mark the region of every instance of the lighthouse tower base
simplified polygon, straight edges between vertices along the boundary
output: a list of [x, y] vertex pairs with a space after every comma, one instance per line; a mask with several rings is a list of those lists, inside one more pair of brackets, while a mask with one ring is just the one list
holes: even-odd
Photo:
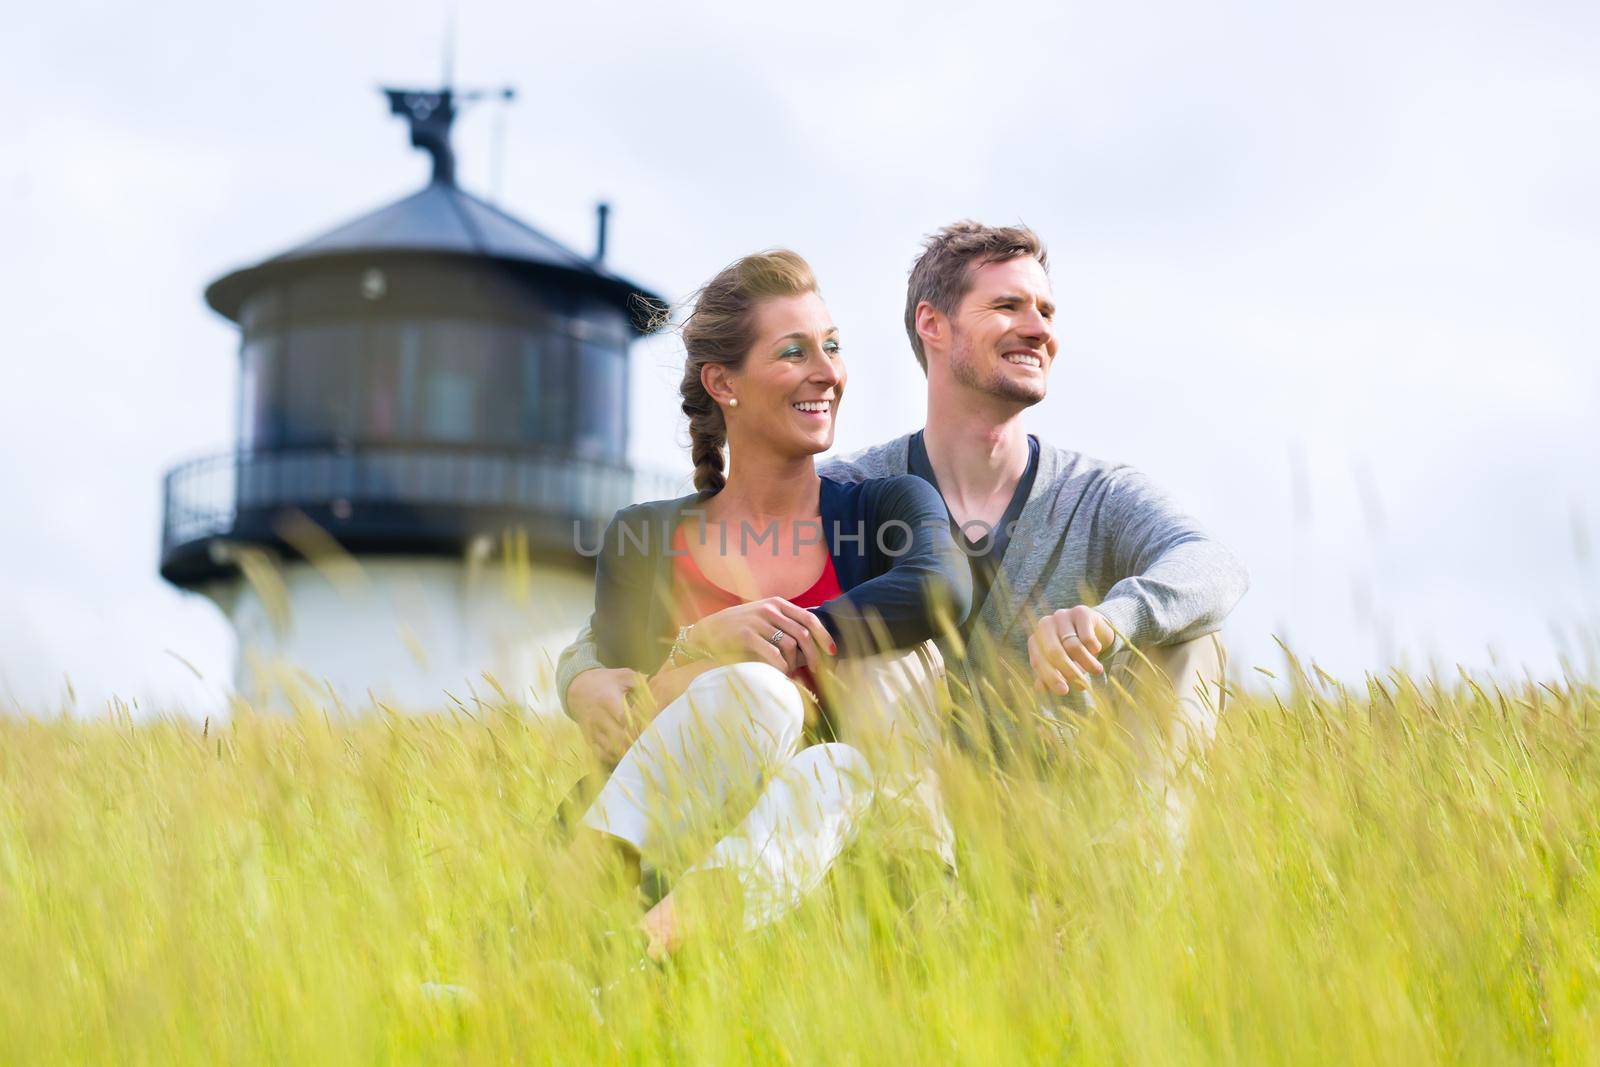
[[509, 701], [533, 710], [560, 714], [553, 673], [558, 654], [588, 619], [594, 601], [592, 576], [569, 568], [526, 563], [516, 567], [429, 557], [385, 557], [316, 564], [300, 561], [243, 566], [243, 578], [210, 584], [203, 590], [228, 616], [238, 637], [237, 695], [257, 709], [287, 711], [301, 705], [364, 713], [382, 706], [405, 712], [430, 712]]

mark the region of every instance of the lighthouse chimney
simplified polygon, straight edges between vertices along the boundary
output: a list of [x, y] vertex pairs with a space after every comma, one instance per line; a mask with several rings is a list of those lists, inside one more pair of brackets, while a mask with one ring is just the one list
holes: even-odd
[[609, 204], [601, 201], [596, 208], [597, 225], [596, 238], [596, 244], [593, 262], [598, 265], [604, 262], [607, 245], [607, 233], [610, 208]]

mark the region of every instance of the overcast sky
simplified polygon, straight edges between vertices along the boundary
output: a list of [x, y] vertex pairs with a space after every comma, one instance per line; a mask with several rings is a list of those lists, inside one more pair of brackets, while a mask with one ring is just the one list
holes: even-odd
[[[498, 177], [492, 171], [497, 104], [467, 113], [456, 133], [462, 183], [578, 249], [591, 248], [595, 200], [613, 202], [611, 265], [676, 299], [740, 253], [787, 244], [811, 259], [844, 339], [851, 375], [836, 442], [846, 451], [921, 425], [922, 381], [900, 326], [906, 272], [922, 234], [959, 217], [1031, 224], [1050, 244], [1063, 347], [1029, 429], [1056, 444], [1142, 467], [1247, 561], [1254, 584], [1226, 630], [1237, 660], [1279, 669], [1274, 633], [1344, 678], [1400, 663], [1556, 673], [1560, 651], [1596, 626], [1600, 375], [1593, 311], [1600, 254], [1600, 9], [1589, 3], [1134, 3], [1113, 3], [724, 5], [458, 5], [455, 71], [462, 86], [516, 85]], [[97, 710], [113, 693], [147, 708], [208, 709], [230, 676], [232, 635], [210, 602], [165, 586], [156, 575], [163, 469], [232, 444], [237, 332], [201, 302], [207, 281], [420, 187], [429, 169], [375, 89], [380, 82], [433, 87], [441, 76], [442, 2], [274, 5], [33, 3], [0, 33], [0, 86], [12, 103], [1, 156], [0, 553], [0, 704], [44, 712], [64, 705], [69, 678], [80, 710]], [[635, 348], [632, 454], [655, 467], [683, 465], [672, 344]]]

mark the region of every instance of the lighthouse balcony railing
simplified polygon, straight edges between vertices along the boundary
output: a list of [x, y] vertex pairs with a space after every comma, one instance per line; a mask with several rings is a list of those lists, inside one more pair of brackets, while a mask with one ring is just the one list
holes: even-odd
[[585, 528], [606, 522], [617, 509], [642, 500], [680, 495], [687, 487], [667, 476], [611, 463], [552, 453], [441, 446], [359, 446], [230, 452], [198, 458], [171, 469], [165, 477], [162, 549], [164, 555], [183, 545], [214, 537], [228, 537], [236, 531], [242, 513], [267, 513], [295, 508], [328, 512], [338, 517], [369, 506], [487, 510], [577, 522]]

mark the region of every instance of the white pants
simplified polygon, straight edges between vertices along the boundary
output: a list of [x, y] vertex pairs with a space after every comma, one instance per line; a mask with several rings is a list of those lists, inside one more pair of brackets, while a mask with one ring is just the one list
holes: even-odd
[[815, 888], [855, 835], [861, 817], [876, 795], [890, 800], [911, 799], [932, 832], [927, 844], [951, 863], [950, 832], [926, 758], [933, 736], [927, 725], [933, 707], [933, 671], [924, 650], [841, 662], [839, 700], [829, 701], [840, 717], [840, 734], [850, 742], [802, 747], [803, 708], [798, 690], [780, 671], [764, 663], [740, 663], [708, 670], [656, 716], [620, 761], [582, 822], [633, 845], [645, 861], [667, 871], [727, 870], [738, 878], [744, 893], [746, 929], [753, 929], [778, 919]]

